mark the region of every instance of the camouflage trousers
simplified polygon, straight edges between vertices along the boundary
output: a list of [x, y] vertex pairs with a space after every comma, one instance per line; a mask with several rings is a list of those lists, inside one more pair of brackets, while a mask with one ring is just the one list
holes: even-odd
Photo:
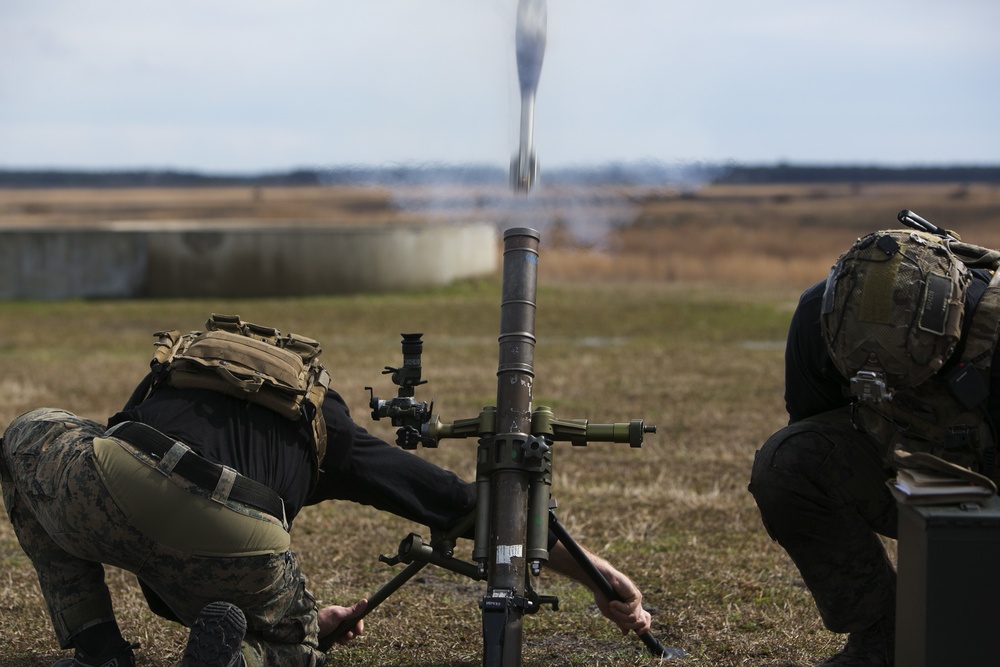
[[[215, 554], [209, 538], [197, 549], [161, 543], [150, 526], [136, 525], [114, 499], [95, 461], [95, 438], [100, 443], [106, 427], [61, 410], [41, 409], [24, 414], [13, 421], [4, 434], [0, 463], [4, 504], [19, 543], [33, 563], [60, 647], [71, 648], [75, 633], [115, 618], [110, 594], [104, 579], [105, 564], [132, 572], [165, 603], [176, 618], [189, 627], [207, 603], [221, 599], [238, 605], [247, 618], [248, 629], [243, 650], [250, 666], [310, 667], [324, 664], [325, 655], [317, 649], [318, 622], [316, 604], [306, 587], [294, 553], [287, 549], [264, 552]], [[273, 527], [249, 512], [203, 499], [190, 487], [166, 503], [181, 523], [191, 527], [194, 534], [213, 535], [198, 526], [259, 521], [266, 531]], [[153, 506], [161, 489], [150, 486]]]
[[797, 567], [813, 597], [827, 629], [844, 634], [867, 628], [895, 607], [896, 574], [879, 535], [895, 538], [897, 533], [897, 506], [885, 483], [892, 473], [883, 464], [879, 446], [851, 425], [849, 407], [790, 425], [776, 433], [756, 452], [749, 489], [755, 498], [767, 533], [785, 549]]

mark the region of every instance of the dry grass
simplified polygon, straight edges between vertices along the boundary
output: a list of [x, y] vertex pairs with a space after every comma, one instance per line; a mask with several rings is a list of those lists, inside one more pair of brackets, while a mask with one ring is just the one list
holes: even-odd
[[0, 189], [0, 223], [28, 225], [82, 225], [110, 221], [148, 221], [182, 219], [238, 219], [314, 221], [330, 224], [368, 222], [373, 218], [392, 217], [387, 192], [377, 188], [333, 188], [313, 187], [291, 188], [230, 187], [226, 188], [179, 188], [75, 189]]
[[[640, 212], [633, 224], [607, 228], [599, 243], [574, 237], [572, 215], [549, 215], [542, 239], [536, 349], [536, 405], [550, 405], [557, 416], [607, 422], [641, 417], [659, 427], [642, 450], [597, 442], [585, 448], [558, 445], [553, 488], [562, 521], [581, 542], [618, 565], [639, 583], [654, 613], [654, 632], [665, 642], [688, 650], [687, 666], [804, 666], [837, 649], [841, 639], [825, 632], [792, 563], [765, 535], [746, 485], [754, 449], [785, 420], [782, 404], [782, 339], [800, 289], [822, 276], [845, 245], [869, 228], [892, 226], [896, 210], [907, 207], [962, 232], [969, 241], [997, 245], [999, 198], [995, 188], [845, 188], [804, 189], [707, 189], [696, 196], [618, 192], [613, 198]], [[473, 416], [494, 402], [499, 278], [484, 281], [420, 294], [305, 299], [0, 303], [0, 424], [26, 409], [52, 404], [100, 420], [118, 408], [144, 370], [154, 331], [170, 326], [197, 328], [209, 312], [236, 312], [248, 320], [274, 324], [324, 340], [326, 361], [359, 420], [366, 421], [366, 384], [385, 397], [395, 390], [379, 370], [398, 361], [398, 332], [425, 332], [424, 376], [431, 384], [420, 390], [446, 421]], [[479, 665], [481, 585], [429, 568], [370, 616], [365, 638], [331, 654], [334, 665], [449, 667]], [[304, 511], [292, 533], [313, 591], [323, 602], [348, 602], [371, 593], [395, 572], [375, 560], [378, 553], [394, 553], [399, 539], [419, 527], [351, 504], [333, 503]], [[545, 610], [525, 620], [525, 666], [650, 665], [639, 643], [613, 633], [581, 589], [544, 573], [538, 589], [561, 597], [560, 612]], [[0, 521], [0, 667], [46, 666], [62, 654], [55, 650], [35, 578], [6, 521]], [[142, 643], [140, 665], [175, 665], [185, 632], [149, 614], [130, 575], [110, 570], [109, 583], [127, 636]], [[419, 454], [471, 478], [474, 470], [474, 443], [456, 440]], [[76, 203], [88, 198], [110, 209], [120, 205], [117, 193], [65, 194]], [[5, 212], [29, 206], [0, 191]], [[391, 427], [375, 422], [371, 430], [391, 439]]]
[[[801, 627], [793, 644], [815, 646], [817, 625], [789, 566], [763, 536], [744, 485], [754, 446], [780, 423], [780, 339], [795, 294], [691, 290], [649, 284], [642, 288], [542, 286], [539, 296], [536, 402], [551, 405], [558, 416], [604, 422], [642, 417], [660, 427], [643, 450], [596, 442], [587, 448], [560, 447], [555, 466], [561, 519], [580, 541], [617, 563], [640, 583], [656, 613], [657, 635], [692, 652], [692, 664], [741, 664], [756, 643], [769, 643], [768, 627]], [[399, 357], [397, 331], [416, 329], [425, 331], [425, 398], [433, 398], [445, 421], [473, 416], [495, 397], [497, 281], [420, 295], [292, 301], [0, 304], [0, 421], [37, 405], [59, 405], [99, 419], [118, 407], [142, 371], [153, 332], [168, 320], [197, 326], [208, 310], [234, 311], [256, 322], [287, 322], [328, 342], [325, 354], [359, 419], [366, 415], [364, 384], [374, 384], [384, 396], [394, 390], [378, 371]], [[370, 617], [370, 635], [353, 647], [338, 652], [334, 665], [469, 665], [477, 663], [481, 586], [430, 569], [422, 580], [406, 587]], [[391, 553], [406, 532], [422, 529], [362, 508], [339, 503], [307, 510], [296, 523], [293, 539], [316, 594], [324, 601], [347, 601], [370, 593], [391, 577], [392, 570], [375, 562], [377, 553]], [[646, 665], [639, 643], [618, 637], [596, 614], [581, 591], [545, 574], [539, 588], [562, 597], [561, 612], [544, 611], [526, 621], [525, 663], [529, 665]], [[0, 556], [7, 565], [0, 608], [1, 654], [27, 656], [21, 664], [44, 665], [55, 657], [32, 572], [5, 523], [0, 526]], [[183, 643], [183, 632], [148, 615], [129, 577], [117, 572], [110, 577], [123, 628], [142, 643], [144, 665], [171, 664]], [[457, 441], [420, 454], [471, 478], [474, 465], [474, 443]], [[795, 626], [769, 617], [791, 597], [797, 601], [783, 616], [798, 616]], [[750, 396], [765, 396], [753, 411], [746, 410]], [[109, 325], [118, 329], [117, 341], [102, 336]], [[65, 322], [73, 322], [74, 343], [68, 344]], [[390, 438], [389, 428], [380, 422], [371, 428]], [[745, 636], [744, 625], [762, 625]]]

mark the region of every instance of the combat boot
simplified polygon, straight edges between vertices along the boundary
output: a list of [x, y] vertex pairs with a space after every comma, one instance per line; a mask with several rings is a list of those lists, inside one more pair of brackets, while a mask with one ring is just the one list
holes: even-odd
[[64, 658], [54, 663], [51, 667], [135, 667], [134, 649], [138, 647], [137, 643], [124, 646], [121, 650], [111, 654], [100, 656], [90, 656], [77, 649], [74, 658]]
[[246, 632], [246, 620], [242, 611], [236, 606], [230, 603], [221, 601], [208, 604], [199, 614], [190, 631], [189, 639], [182, 657], [180, 667], [244, 667], [245, 663], [240, 649]]
[[817, 665], [817, 667], [894, 667], [895, 631], [895, 611], [893, 610], [871, 626], [861, 631], [850, 633], [845, 648], [841, 651]]

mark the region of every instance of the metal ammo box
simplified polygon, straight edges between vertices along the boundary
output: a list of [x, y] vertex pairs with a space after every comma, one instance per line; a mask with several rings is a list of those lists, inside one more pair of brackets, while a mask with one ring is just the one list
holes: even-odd
[[997, 605], [1000, 595], [1000, 499], [995, 495], [982, 504], [944, 505], [899, 505], [896, 665], [903, 667], [996, 667], [1000, 662], [997, 651], [999, 631]]

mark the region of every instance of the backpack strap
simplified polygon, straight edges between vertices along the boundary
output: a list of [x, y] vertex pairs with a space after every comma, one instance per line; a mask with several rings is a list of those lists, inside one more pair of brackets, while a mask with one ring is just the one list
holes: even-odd
[[994, 350], [1000, 337], [1000, 272], [995, 272], [977, 305], [970, 324], [963, 354], [963, 362], [971, 365], [987, 374], [992, 361]]
[[946, 239], [944, 242], [947, 246], [964, 264], [970, 268], [984, 268], [994, 272], [1000, 264], [1000, 251], [979, 246], [952, 239]]

